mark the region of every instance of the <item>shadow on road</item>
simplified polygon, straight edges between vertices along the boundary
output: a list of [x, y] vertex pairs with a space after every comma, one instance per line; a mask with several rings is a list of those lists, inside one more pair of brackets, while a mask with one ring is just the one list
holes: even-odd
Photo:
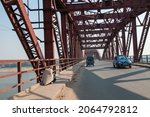
[[[149, 98], [143, 96], [131, 91], [124, 88], [120, 87], [114, 84], [117, 83], [135, 81], [150, 80], [150, 78], [136, 79], [125, 80], [122, 78], [124, 78], [132, 76], [143, 73], [149, 71], [148, 69], [141, 69], [134, 71], [130, 72], [115, 76], [110, 77], [106, 79], [103, 78], [97, 75], [93, 72], [91, 71], [104, 70], [108, 69], [110, 70], [113, 68], [109, 67], [93, 69], [89, 70], [83, 67], [81, 69], [80, 67], [80, 72], [78, 76], [76, 76], [76, 77], [70, 86], [76, 94], [78, 98], [78, 99], [83, 100], [148, 100]], [[123, 79], [123, 80], [119, 80], [122, 79]]]

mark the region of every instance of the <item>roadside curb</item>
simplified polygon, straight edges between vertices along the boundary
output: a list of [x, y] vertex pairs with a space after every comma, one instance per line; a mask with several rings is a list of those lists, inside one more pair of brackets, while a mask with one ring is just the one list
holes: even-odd
[[150, 65], [146, 64], [134, 63], [133, 64], [134, 66], [138, 66], [143, 67], [150, 68]]

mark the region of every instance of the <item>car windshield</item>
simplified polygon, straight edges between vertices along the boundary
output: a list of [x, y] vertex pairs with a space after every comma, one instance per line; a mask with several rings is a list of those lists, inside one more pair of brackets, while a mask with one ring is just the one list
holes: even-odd
[[129, 59], [125, 56], [118, 56], [118, 59]]

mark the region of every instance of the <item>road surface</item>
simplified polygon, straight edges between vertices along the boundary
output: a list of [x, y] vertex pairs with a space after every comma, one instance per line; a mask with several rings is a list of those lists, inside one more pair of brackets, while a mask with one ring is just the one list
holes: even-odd
[[101, 61], [96, 60], [95, 66], [93, 67], [88, 67], [82, 66], [78, 72], [74, 76], [72, 81], [65, 90], [61, 98], [63, 100], [145, 100], [150, 99], [150, 69], [136, 66], [132, 66], [132, 68], [131, 69], [127, 68], [113, 68], [112, 64], [111, 62]]

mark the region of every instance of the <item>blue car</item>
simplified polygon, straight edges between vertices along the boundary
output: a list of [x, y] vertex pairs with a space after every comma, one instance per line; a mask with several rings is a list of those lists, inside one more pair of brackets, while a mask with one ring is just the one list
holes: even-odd
[[116, 66], [117, 68], [122, 67], [128, 66], [130, 69], [132, 66], [132, 62], [128, 59], [129, 58], [123, 55], [119, 55], [115, 57], [113, 61], [113, 65], [114, 69]]

